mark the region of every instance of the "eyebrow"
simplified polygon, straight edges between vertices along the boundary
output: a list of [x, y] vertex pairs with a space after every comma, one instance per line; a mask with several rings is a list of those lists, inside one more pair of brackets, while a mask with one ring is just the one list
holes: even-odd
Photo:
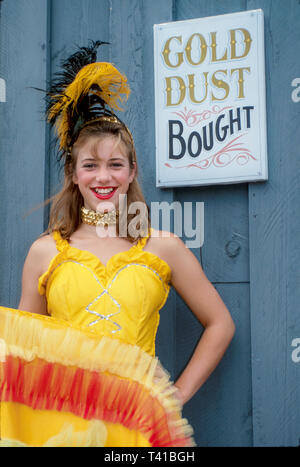
[[[89, 161], [93, 161], [98, 160], [97, 158], [93, 157], [89, 157], [82, 159], [81, 163], [82, 162]], [[109, 159], [111, 161], [117, 160], [121, 160], [124, 161], [125, 157], [123, 156], [119, 156]]]

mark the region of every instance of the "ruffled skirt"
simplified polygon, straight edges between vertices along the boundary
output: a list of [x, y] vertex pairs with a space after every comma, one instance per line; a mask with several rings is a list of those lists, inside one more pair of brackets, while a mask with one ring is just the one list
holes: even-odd
[[177, 447], [193, 446], [192, 429], [182, 417], [180, 401], [173, 395], [176, 389], [171, 383], [168, 375], [157, 360], [136, 346], [123, 343], [116, 339], [99, 336], [66, 322], [58, 321], [51, 317], [33, 314], [0, 306], [0, 433], [2, 446], [85, 446], [130, 447], [134, 446]]

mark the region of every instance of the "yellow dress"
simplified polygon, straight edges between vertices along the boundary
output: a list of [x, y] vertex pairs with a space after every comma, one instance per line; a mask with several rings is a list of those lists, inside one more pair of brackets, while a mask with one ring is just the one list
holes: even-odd
[[48, 269], [39, 279], [38, 289], [40, 294], [46, 294], [49, 317], [8, 308], [0, 307], [0, 391], [1, 401], [0, 424], [2, 445], [13, 446], [124, 446], [193, 446], [192, 429], [181, 415], [181, 406], [174, 394], [176, 389], [171, 383], [167, 374], [155, 356], [155, 341], [160, 312], [169, 294], [171, 271], [168, 264], [154, 254], [143, 250], [147, 237], [142, 239], [128, 250], [114, 255], [105, 267], [93, 253], [72, 247], [57, 231], [53, 233], [58, 253], [51, 261]]

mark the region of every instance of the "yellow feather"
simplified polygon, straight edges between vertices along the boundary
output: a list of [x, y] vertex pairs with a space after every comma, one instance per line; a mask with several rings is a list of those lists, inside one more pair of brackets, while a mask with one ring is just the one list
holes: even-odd
[[[65, 148], [67, 144], [67, 135], [69, 126], [68, 119], [69, 109], [71, 106], [71, 115], [76, 108], [79, 98], [91, 92], [101, 97], [108, 106], [112, 109], [122, 110], [119, 104], [127, 100], [130, 93], [130, 89], [128, 85], [126, 76], [121, 74], [111, 63], [103, 62], [96, 62], [85, 66], [78, 72], [74, 80], [64, 91], [64, 97], [50, 109], [48, 117], [49, 120], [58, 115], [56, 126], [60, 142], [61, 148]], [[101, 91], [90, 90], [93, 85], [98, 85], [101, 89]], [[56, 99], [59, 96], [51, 96]]]

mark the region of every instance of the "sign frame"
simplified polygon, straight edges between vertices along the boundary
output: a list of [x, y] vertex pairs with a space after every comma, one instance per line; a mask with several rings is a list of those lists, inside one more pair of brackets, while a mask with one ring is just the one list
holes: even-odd
[[[263, 181], [268, 180], [267, 131], [266, 110], [264, 27], [264, 19], [263, 10], [257, 9], [222, 15], [158, 24], [154, 25], [154, 67], [155, 101], [156, 176], [156, 187], [200, 186], [205, 185], [228, 184]], [[243, 115], [244, 121], [250, 122], [250, 115], [257, 132], [252, 131], [247, 141], [242, 141], [242, 134], [228, 142], [228, 137], [224, 142], [229, 144], [223, 145], [223, 154], [219, 144], [216, 148], [215, 154], [211, 155], [209, 151], [205, 152], [206, 158], [197, 157], [188, 155], [184, 154], [182, 160], [170, 159], [170, 155], [176, 156], [170, 149], [171, 136], [177, 145], [177, 153], [184, 145], [188, 147], [188, 141], [184, 134], [188, 127], [183, 125], [183, 131], [180, 124], [170, 124], [170, 113], [181, 115], [177, 121], [188, 122], [189, 116], [186, 101], [181, 105], [171, 105], [173, 109], [167, 109], [166, 101], [167, 87], [162, 75], [164, 43], [166, 34], [171, 35], [182, 38], [173, 40], [177, 48], [182, 51], [182, 63], [187, 61], [184, 55], [187, 39], [184, 35], [184, 28], [189, 28], [192, 34], [200, 30], [197, 26], [205, 25], [205, 30], [216, 31], [216, 25], [220, 22], [230, 23], [231, 19], [233, 24], [232, 29], [236, 28], [237, 22], [250, 21], [255, 24], [255, 30], [251, 30], [251, 40], [256, 41], [252, 59], [256, 66], [251, 84], [257, 92], [254, 109], [250, 109], [248, 95], [240, 99], [239, 114], [229, 114], [232, 122], [237, 115]], [[203, 106], [194, 104], [190, 115], [203, 115], [206, 107], [211, 106], [210, 112], [212, 116], [215, 109], [215, 117], [219, 116], [219, 120], [204, 119], [207, 125], [221, 120], [220, 107], [220, 102], [214, 105], [207, 103]], [[234, 164], [230, 163], [225, 167], [224, 161], [229, 160], [229, 151], [238, 146], [242, 146], [243, 151], [236, 155], [236, 159], [240, 164], [240, 173], [236, 170], [231, 170]], [[165, 77], [171, 82], [170, 74], [180, 75], [178, 69], [165, 66], [166, 72]], [[203, 141], [193, 131], [189, 138], [191, 148], [194, 143], [200, 142], [203, 149]], [[248, 146], [254, 141], [256, 151], [254, 156]], [[251, 169], [247, 170], [241, 165], [246, 165], [250, 159]], [[229, 99], [221, 104], [230, 109], [228, 102], [232, 103]], [[240, 66], [244, 62], [249, 63], [245, 60], [236, 60]], [[194, 66], [186, 69], [197, 71], [198, 67]], [[217, 65], [226, 68], [226, 63], [221, 62]], [[180, 138], [179, 134], [183, 138], [182, 143], [175, 140]], [[214, 167], [217, 159], [220, 166]], [[177, 97], [180, 91], [177, 85]], [[233, 58], [230, 66], [234, 67]], [[185, 157], [185, 166], [182, 162]], [[209, 132], [207, 127], [204, 132]], [[223, 168], [223, 174], [219, 171]], [[244, 73], [243, 78], [248, 76]]]

